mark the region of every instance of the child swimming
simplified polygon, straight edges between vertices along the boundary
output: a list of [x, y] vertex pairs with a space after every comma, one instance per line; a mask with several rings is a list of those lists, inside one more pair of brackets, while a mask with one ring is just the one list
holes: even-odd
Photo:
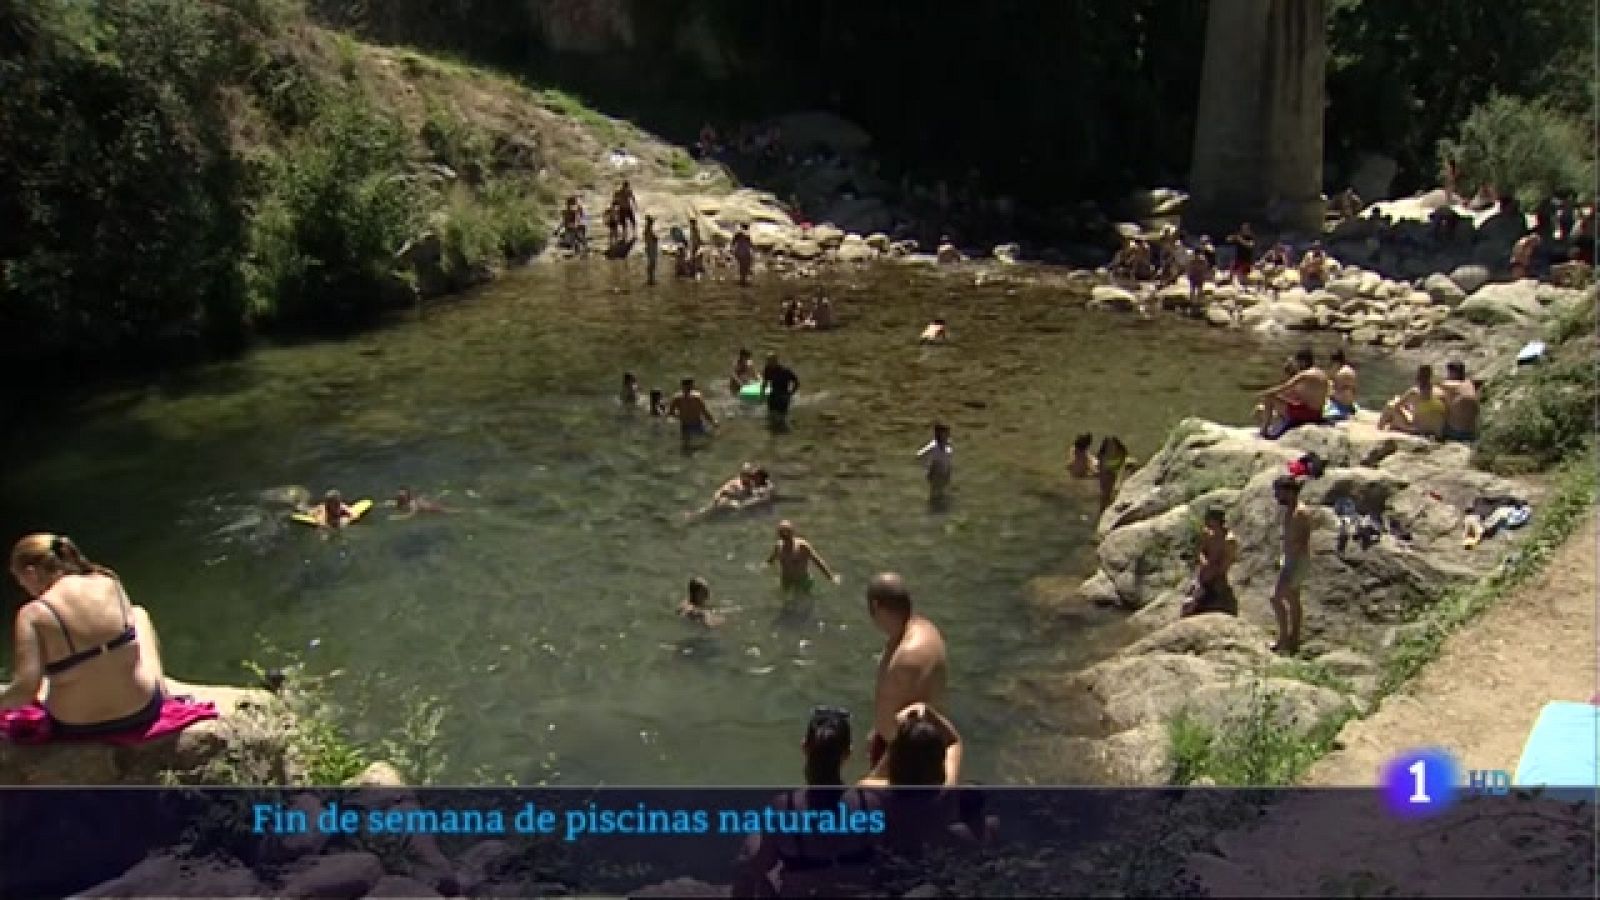
[[676, 614], [681, 618], [708, 628], [715, 628], [724, 622], [724, 616], [711, 608], [711, 590], [707, 580], [699, 576], [689, 579], [687, 598], [677, 607]]

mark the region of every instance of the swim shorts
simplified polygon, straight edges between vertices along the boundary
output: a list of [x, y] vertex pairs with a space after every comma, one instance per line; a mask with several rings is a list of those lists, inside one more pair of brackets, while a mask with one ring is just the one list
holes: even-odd
[[1308, 567], [1304, 559], [1290, 563], [1286, 562], [1281, 565], [1276, 587], [1276, 591], [1280, 593], [1289, 590], [1297, 590], [1303, 585]]

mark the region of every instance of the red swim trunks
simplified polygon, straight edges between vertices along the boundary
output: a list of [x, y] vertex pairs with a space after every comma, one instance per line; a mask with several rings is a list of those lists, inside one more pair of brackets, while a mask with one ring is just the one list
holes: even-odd
[[1298, 402], [1286, 404], [1285, 411], [1285, 416], [1290, 423], [1303, 424], [1320, 422], [1323, 417], [1323, 410], [1314, 408]]

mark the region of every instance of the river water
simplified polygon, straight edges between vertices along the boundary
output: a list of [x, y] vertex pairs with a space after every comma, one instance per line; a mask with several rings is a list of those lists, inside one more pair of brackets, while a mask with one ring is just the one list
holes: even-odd
[[[1114, 617], [1038, 622], [1025, 599], [1032, 578], [1088, 574], [1092, 551], [1094, 488], [1065, 479], [1065, 450], [1076, 431], [1120, 433], [1136, 457], [1149, 457], [1173, 423], [1189, 414], [1239, 422], [1249, 412], [1249, 391], [1276, 375], [1285, 348], [1182, 321], [1141, 322], [1113, 313], [1084, 311], [1058, 289], [974, 283], [971, 277], [889, 266], [803, 284], [833, 296], [841, 327], [829, 333], [789, 333], [778, 327], [779, 301], [802, 284], [641, 286], [636, 272], [599, 261], [532, 267], [415, 319], [349, 341], [270, 348], [144, 389], [106, 392], [14, 437], [1, 489], [9, 529], [63, 531], [124, 576], [133, 597], [153, 611], [169, 672], [185, 680], [241, 683], [243, 659], [263, 659], [263, 643], [299, 652], [314, 671], [343, 670], [335, 684], [359, 738], [378, 739], [403, 723], [410, 699], [435, 696], [446, 713], [437, 742], [448, 783], [508, 774], [524, 783], [777, 784], [799, 777], [799, 735], [813, 704], [848, 706], [865, 738], [878, 637], [864, 615], [863, 585], [880, 568], [903, 571], [918, 603], [943, 628], [952, 652], [952, 714], [969, 739], [972, 776], [993, 781], [1027, 777], [997, 763], [1005, 741], [1059, 725], [1017, 719], [1002, 702], [1010, 680], [1029, 672], [1082, 664], [1121, 640]], [[406, 483], [459, 509], [456, 515], [391, 522], [381, 508], [334, 541], [258, 518], [257, 492], [284, 483], [381, 500]], [[685, 457], [672, 425], [620, 410], [615, 396], [623, 369], [664, 390], [695, 374], [727, 422], [707, 448]], [[761, 415], [740, 411], [722, 387], [739, 346], [778, 350], [803, 381], [789, 433], [772, 433]], [[777, 518], [790, 517], [845, 580], [817, 591], [811, 609], [782, 605], [765, 560]], [[680, 520], [748, 459], [768, 466], [784, 499], [773, 510], [688, 526]], [[957, 473], [950, 509], [931, 511], [915, 454], [935, 417], [952, 424]], [[709, 578], [718, 604], [739, 607], [717, 633], [701, 634], [671, 614], [691, 575]], [[934, 316], [949, 319], [953, 344], [919, 348], [914, 336]]]

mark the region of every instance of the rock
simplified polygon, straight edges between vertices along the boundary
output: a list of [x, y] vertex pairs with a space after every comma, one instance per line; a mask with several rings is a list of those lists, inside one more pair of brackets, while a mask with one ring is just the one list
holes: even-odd
[[1231, 327], [1234, 323], [1234, 317], [1225, 309], [1218, 306], [1211, 306], [1206, 309], [1205, 314], [1205, 318], [1209, 325], [1219, 327]]
[[[332, 837], [318, 828], [311, 828], [304, 832], [284, 834], [269, 834], [261, 838], [261, 860], [274, 863], [286, 862], [321, 854]], [[308, 821], [315, 822], [323, 807], [317, 796], [311, 793], [296, 794], [290, 801], [289, 807], [304, 813]]]
[[1536, 283], [1530, 280], [1486, 285], [1470, 296], [1455, 309], [1455, 314], [1477, 324], [1488, 325], [1508, 324], [1527, 325], [1535, 323], [1543, 317], [1544, 309], [1537, 296]]
[[727, 886], [712, 884], [690, 878], [678, 878], [646, 886], [629, 892], [627, 896], [631, 898], [720, 898], [729, 896], [729, 890]]
[[1423, 289], [1434, 302], [1451, 307], [1456, 307], [1467, 298], [1467, 292], [1449, 277], [1439, 273], [1435, 273], [1428, 276], [1423, 285]]
[[1358, 278], [1342, 275], [1328, 283], [1325, 290], [1336, 297], [1341, 301], [1351, 301], [1361, 294], [1362, 281]]
[[295, 767], [289, 751], [288, 730], [293, 726], [278, 698], [263, 690], [187, 684], [168, 678], [169, 688], [175, 695], [187, 695], [216, 704], [220, 718], [196, 723], [171, 737], [127, 747], [91, 742], [60, 742], [29, 746], [0, 740], [0, 785], [40, 786], [49, 785], [157, 785], [170, 776], [185, 784], [209, 783], [215, 779], [214, 765], [234, 769], [234, 777], [247, 777], [251, 783], [289, 783]]
[[1357, 287], [1357, 295], [1368, 298], [1378, 298], [1383, 285], [1383, 279], [1375, 272], [1365, 272], [1360, 277]]
[[1361, 326], [1353, 329], [1350, 333], [1350, 338], [1352, 342], [1360, 344], [1376, 344], [1382, 339], [1382, 333], [1378, 328], [1371, 326]]
[[344, 787], [371, 788], [400, 788], [408, 786], [404, 778], [395, 766], [386, 761], [377, 761], [368, 765], [359, 775], [345, 783]]
[[881, 232], [875, 232], [865, 238], [866, 244], [881, 254], [888, 254], [894, 251], [894, 245], [889, 236]]
[[793, 241], [787, 246], [787, 254], [799, 260], [814, 260], [820, 257], [823, 252], [822, 246], [813, 240], [802, 239]]
[[1000, 262], [1007, 264], [1015, 264], [1021, 256], [1021, 246], [1016, 243], [1004, 243], [996, 246], [992, 252], [993, 258]]
[[1241, 318], [1241, 324], [1248, 328], [1255, 328], [1266, 321], [1289, 330], [1309, 330], [1315, 327], [1316, 316], [1312, 309], [1305, 304], [1291, 301], [1277, 301], [1258, 305], [1246, 310]]
[[1433, 296], [1425, 291], [1412, 291], [1404, 299], [1405, 304], [1414, 308], [1430, 307], [1435, 301]]
[[1156, 297], [1162, 309], [1167, 310], [1187, 309], [1191, 303], [1189, 289], [1185, 283], [1180, 282], [1164, 286], [1157, 290]]
[[291, 898], [357, 898], [367, 895], [385, 875], [383, 865], [375, 854], [362, 852], [345, 852], [309, 859], [286, 877], [280, 895]]
[[145, 859], [118, 877], [75, 895], [86, 898], [111, 897], [238, 897], [261, 896], [267, 893], [254, 873], [241, 864], [231, 864], [215, 858], [188, 859], [162, 854]]
[[837, 259], [842, 262], [861, 262], [868, 261], [876, 257], [877, 253], [858, 234], [847, 234], [836, 250]]
[[805, 234], [808, 239], [815, 242], [824, 249], [830, 249], [839, 245], [845, 238], [846, 232], [831, 223], [824, 223], [813, 227]]
[[1100, 304], [1119, 311], [1132, 311], [1140, 305], [1134, 294], [1125, 289], [1109, 285], [1098, 285], [1091, 290], [1091, 299], [1093, 303]]
[[430, 886], [409, 877], [389, 875], [380, 879], [365, 896], [384, 898], [434, 898], [444, 896]]
[[474, 895], [479, 887], [498, 877], [517, 854], [506, 842], [499, 840], [486, 840], [475, 844], [459, 857], [458, 867], [462, 892], [467, 895]]
[[1099, 568], [1111, 581], [1116, 590], [1120, 605], [1135, 610], [1161, 590], [1175, 587], [1185, 579], [1194, 538], [1194, 523], [1186, 504], [1168, 510], [1157, 516], [1110, 532], [1101, 542], [1098, 550]]

